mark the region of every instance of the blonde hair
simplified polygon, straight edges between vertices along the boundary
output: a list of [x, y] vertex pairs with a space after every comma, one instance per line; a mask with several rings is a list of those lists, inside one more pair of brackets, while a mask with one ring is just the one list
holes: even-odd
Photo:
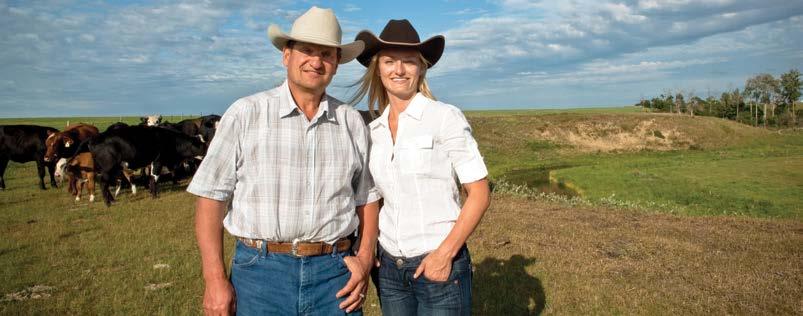
[[[358, 86], [356, 93], [350, 100], [350, 104], [356, 105], [368, 94], [368, 106], [370, 115], [374, 118], [378, 117], [389, 103], [389, 99], [385, 87], [383, 86], [379, 75], [378, 64], [379, 53], [375, 53], [372, 57], [364, 75], [358, 81], [351, 85], [351, 87]], [[421, 93], [425, 96], [431, 99], [436, 100], [429, 87], [425, 77], [427, 69], [430, 64], [419, 51], [417, 55], [422, 67], [419, 76], [417, 92]]]

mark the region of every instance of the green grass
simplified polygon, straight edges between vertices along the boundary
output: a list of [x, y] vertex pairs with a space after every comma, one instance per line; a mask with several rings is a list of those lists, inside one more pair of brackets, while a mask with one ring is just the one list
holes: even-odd
[[639, 205], [696, 215], [735, 214], [764, 217], [782, 217], [803, 219], [803, 144], [799, 144], [802, 137], [798, 136], [777, 140], [782, 149], [775, 147], [752, 147], [730, 148], [717, 151], [653, 153], [607, 156], [598, 158], [585, 165], [552, 171], [553, 177], [569, 183], [583, 192], [583, 196], [592, 200], [615, 200], [632, 202]]
[[[565, 113], [527, 114], [468, 115], [493, 179], [504, 179], [523, 184], [542, 178], [545, 171], [549, 173], [551, 179], [576, 190], [580, 196], [592, 202], [635, 206], [653, 210], [694, 215], [733, 214], [762, 217], [803, 218], [803, 131], [786, 131], [780, 134], [715, 118], [699, 118], [645, 113], [611, 112], [580, 113], [570, 111]], [[572, 145], [547, 139], [541, 136], [544, 131], [566, 130], [587, 124], [607, 122], [626, 131], [632, 130], [645, 120], [655, 120], [666, 129], [674, 128], [685, 132], [693, 143], [689, 149], [662, 151], [640, 150], [601, 152], [580, 150]], [[607, 130], [598, 131], [603, 136]]]

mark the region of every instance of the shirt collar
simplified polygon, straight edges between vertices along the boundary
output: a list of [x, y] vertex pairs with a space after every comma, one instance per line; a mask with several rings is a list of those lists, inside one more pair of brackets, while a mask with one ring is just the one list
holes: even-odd
[[386, 106], [384, 110], [381, 115], [370, 123], [369, 125], [372, 129], [377, 127], [381, 125], [387, 128], [389, 125], [388, 121], [389, 113], [390, 106]]
[[[405, 114], [417, 120], [421, 120], [425, 108], [430, 98], [425, 97], [421, 93], [417, 93], [413, 98], [410, 103], [402, 114]], [[371, 126], [372, 128], [381, 125], [389, 128], [389, 122], [388, 124], [390, 106], [388, 105], [380, 116], [371, 123], [377, 122]]]
[[[281, 102], [280, 109], [280, 114], [282, 118], [287, 117], [294, 113], [303, 114], [300, 110], [292, 97], [287, 79], [283, 83], [281, 87], [286, 102]], [[329, 122], [337, 123], [335, 112], [335, 106], [334, 102], [330, 102], [329, 97], [325, 92], [321, 99], [318, 110], [312, 121], [318, 120], [323, 115]]]
[[410, 103], [402, 114], [406, 114], [411, 117], [417, 120], [421, 120], [425, 107], [429, 100], [428, 98], [424, 96], [419, 92], [413, 98]]

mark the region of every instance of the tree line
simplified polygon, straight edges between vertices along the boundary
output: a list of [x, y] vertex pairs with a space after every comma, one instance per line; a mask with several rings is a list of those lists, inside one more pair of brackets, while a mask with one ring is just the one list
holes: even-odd
[[799, 99], [801, 95], [801, 73], [796, 69], [791, 69], [776, 79], [773, 75], [766, 73], [759, 74], [747, 79], [742, 90], [738, 88], [728, 91], [722, 92], [719, 98], [709, 95], [704, 99], [699, 96], [692, 90], [666, 90], [660, 95], [651, 99], [643, 99], [635, 105], [654, 112], [666, 112], [693, 116], [698, 115], [718, 117], [733, 120], [754, 126], [795, 127], [799, 126], [798, 116], [803, 114], [799, 106]]

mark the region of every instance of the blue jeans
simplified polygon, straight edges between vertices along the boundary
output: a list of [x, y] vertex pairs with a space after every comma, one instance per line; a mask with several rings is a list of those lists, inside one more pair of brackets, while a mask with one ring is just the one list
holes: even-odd
[[[288, 254], [267, 253], [264, 249], [251, 248], [237, 241], [231, 272], [231, 281], [236, 293], [236, 314], [241, 315], [346, 315], [338, 306], [346, 298], [336, 299], [336, 292], [345, 286], [351, 275], [342, 258], [351, 254], [347, 252], [337, 252], [318, 256], [297, 258]], [[348, 315], [362, 315], [362, 310], [357, 310]]]
[[471, 282], [472, 276], [470, 255], [466, 246], [464, 245], [452, 262], [452, 270], [446, 282], [431, 281], [422, 275], [417, 279], [413, 278], [414, 273], [426, 255], [408, 258], [394, 257], [384, 251], [380, 246], [378, 252], [381, 262], [374, 279], [377, 289], [383, 315], [389, 316], [400, 315], [471, 315]]

